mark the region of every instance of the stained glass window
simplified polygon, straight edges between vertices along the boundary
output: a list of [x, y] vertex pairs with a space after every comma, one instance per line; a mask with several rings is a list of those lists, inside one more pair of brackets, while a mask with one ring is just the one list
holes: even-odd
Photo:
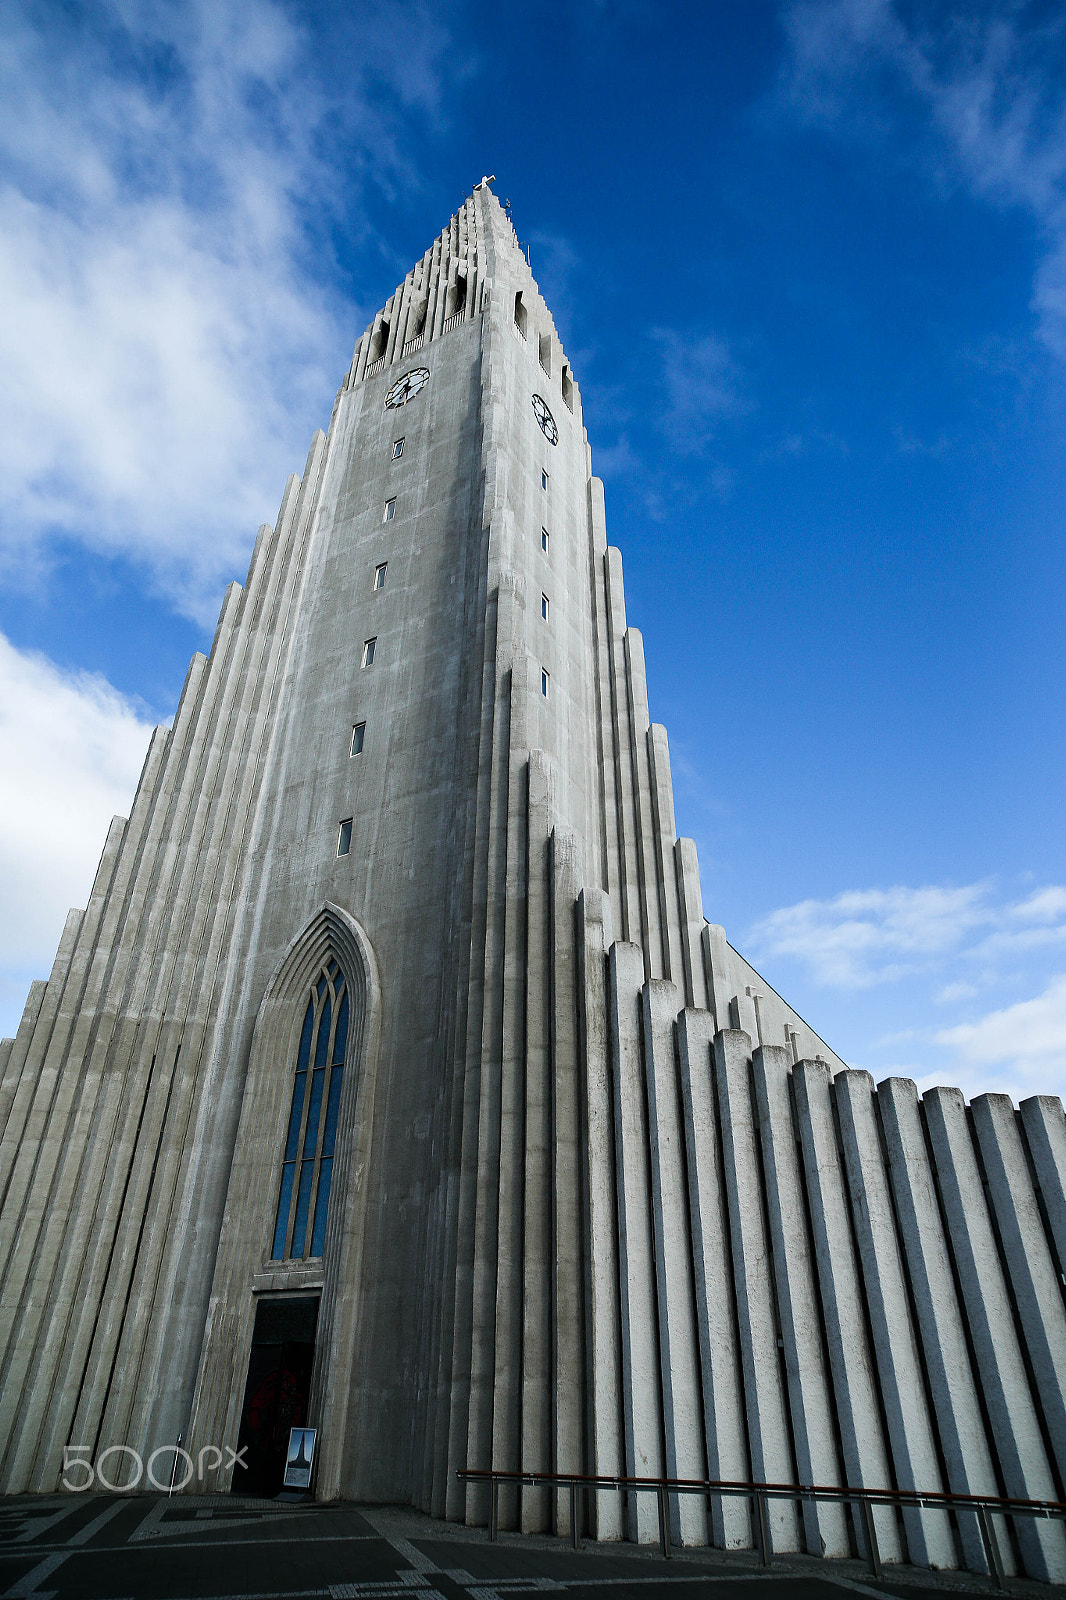
[[301, 1033], [283, 1157], [280, 1190], [271, 1255], [276, 1260], [320, 1257], [324, 1251], [328, 1206], [349, 1024], [349, 998], [344, 975], [332, 958], [311, 985]]

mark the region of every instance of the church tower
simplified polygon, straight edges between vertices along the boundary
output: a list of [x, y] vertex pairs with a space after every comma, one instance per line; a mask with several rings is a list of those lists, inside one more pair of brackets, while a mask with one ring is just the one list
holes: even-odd
[[[180, 1435], [200, 1475], [186, 1487], [276, 1492], [290, 1425], [317, 1428], [316, 1495], [415, 1505], [453, 1519], [484, 1522], [488, 1495], [455, 1475], [464, 1467], [903, 1487], [1055, 1498], [1066, 1472], [1066, 1122], [1058, 1101], [963, 1096], [849, 1070], [704, 918], [695, 845], [676, 837], [666, 730], [650, 723], [641, 636], [626, 620], [620, 553], [609, 547], [575, 379], [510, 223], [484, 179], [361, 337], [329, 421], [255, 546], [246, 584], [228, 589], [209, 657], [194, 656], [172, 727], [155, 732], [129, 818], [113, 821], [87, 908], [71, 912], [49, 981], [33, 985], [17, 1038], [0, 1049], [0, 1480], [7, 1491], [56, 1489], [69, 1450], [92, 1462], [117, 1445], [148, 1460]], [[939, 1511], [876, 1512], [883, 1558], [984, 1569], [980, 1531]], [[778, 1503], [771, 1510], [774, 1547], [846, 1555], [856, 1537], [841, 1506]], [[690, 1497], [673, 1508], [676, 1540], [751, 1545], [749, 1504]], [[655, 1536], [655, 1501], [603, 1492], [589, 1505], [590, 1532], [602, 1538]], [[1020, 1522], [1007, 1562], [1032, 1576], [1066, 1576], [1061, 1527]], [[542, 1488], [501, 1500], [510, 1526], [567, 1531], [568, 1501]]]

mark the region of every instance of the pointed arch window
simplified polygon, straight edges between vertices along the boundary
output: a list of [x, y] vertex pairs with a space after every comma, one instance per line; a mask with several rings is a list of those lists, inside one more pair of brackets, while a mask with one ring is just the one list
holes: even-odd
[[349, 1019], [348, 986], [337, 962], [331, 958], [311, 988], [301, 1032], [284, 1155], [271, 1258], [275, 1260], [314, 1258], [323, 1254]]

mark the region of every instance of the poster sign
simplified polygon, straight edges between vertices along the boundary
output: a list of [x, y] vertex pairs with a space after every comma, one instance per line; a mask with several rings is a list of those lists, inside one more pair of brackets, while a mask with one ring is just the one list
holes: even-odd
[[308, 1490], [310, 1485], [317, 1435], [317, 1430], [312, 1428], [292, 1427], [290, 1434], [283, 1480], [284, 1488]]

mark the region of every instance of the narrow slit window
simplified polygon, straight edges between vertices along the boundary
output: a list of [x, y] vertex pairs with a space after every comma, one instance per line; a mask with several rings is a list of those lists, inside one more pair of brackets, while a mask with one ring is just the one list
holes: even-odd
[[361, 754], [364, 746], [365, 730], [366, 725], [364, 721], [353, 726], [350, 754], [351, 757]]
[[541, 598], [541, 615], [543, 620], [548, 620], [549, 612], [549, 600], [546, 594], [542, 593]]
[[551, 335], [540, 336], [539, 345], [539, 358], [542, 368], [547, 375], [551, 375]]
[[547, 491], [549, 484], [549, 476], [546, 471], [542, 469], [541, 477], [543, 490]]
[[376, 637], [365, 640], [363, 645], [361, 663], [361, 668], [367, 668], [374, 663], [376, 647]]
[[541, 538], [541, 545], [543, 553], [547, 553], [549, 549], [549, 535], [547, 530], [542, 527]]
[[561, 389], [564, 402], [570, 411], [573, 412], [573, 385], [571, 373], [568, 365], [563, 365], [561, 380]]
[[399, 459], [403, 454], [405, 442], [405, 438], [401, 437], [393, 443], [392, 456], [393, 461]]
[[541, 682], [542, 696], [546, 698], [549, 694], [550, 676], [546, 670], [542, 669], [541, 676]]
[[523, 338], [527, 338], [527, 327], [528, 313], [523, 301], [523, 295], [520, 290], [515, 296], [514, 319], [515, 327]]
[[348, 854], [350, 850], [352, 829], [352, 818], [340, 822], [339, 829], [337, 851], [338, 857]]
[[375, 591], [385, 588], [387, 568], [387, 561], [376, 566], [373, 586]]
[[384, 503], [383, 522], [389, 522], [395, 517], [396, 502], [395, 498], [390, 498]]
[[327, 1215], [349, 1025], [349, 1001], [345, 977], [333, 959], [312, 990], [307, 1004], [299, 1047], [282, 1163], [280, 1188], [271, 1254], [273, 1260], [319, 1257], [324, 1252]]

